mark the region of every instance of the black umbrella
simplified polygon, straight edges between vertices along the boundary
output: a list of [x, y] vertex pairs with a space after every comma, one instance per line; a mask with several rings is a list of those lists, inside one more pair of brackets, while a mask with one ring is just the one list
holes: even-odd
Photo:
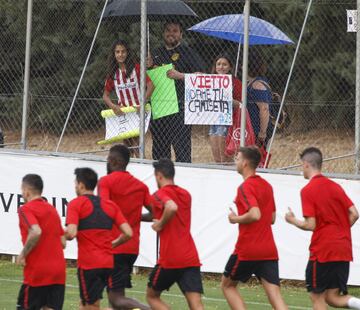
[[[180, 0], [147, 0], [147, 13], [149, 20], [158, 19], [158, 17], [162, 17], [170, 15], [177, 16], [192, 16], [196, 17], [196, 14], [187, 4]], [[141, 12], [141, 0], [110, 0], [105, 10], [104, 17], [129, 16], [140, 16]]]

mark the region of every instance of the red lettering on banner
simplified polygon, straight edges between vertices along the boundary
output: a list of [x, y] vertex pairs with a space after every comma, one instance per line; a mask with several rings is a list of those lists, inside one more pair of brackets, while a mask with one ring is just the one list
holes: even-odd
[[197, 76], [192, 76], [190, 77], [190, 81], [193, 87], [196, 87], [200, 89], [204, 88], [208, 89], [223, 88], [229, 88], [230, 84], [230, 80], [229, 76], [223, 75], [195, 75]]

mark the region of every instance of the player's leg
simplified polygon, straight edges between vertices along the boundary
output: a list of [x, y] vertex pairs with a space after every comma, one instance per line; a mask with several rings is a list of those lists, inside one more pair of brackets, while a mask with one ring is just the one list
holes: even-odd
[[280, 286], [269, 282], [263, 278], [261, 278], [261, 281], [268, 298], [268, 299], [272, 306], [275, 310], [279, 310], [288, 309], [288, 308], [283, 299], [280, 290]]
[[221, 288], [224, 296], [227, 301], [227, 302], [232, 310], [242, 310], [246, 309], [245, 303], [244, 302], [237, 288], [238, 281], [231, 280], [230, 278], [223, 275], [222, 277], [221, 284]]
[[310, 294], [310, 298], [312, 302], [314, 310], [320, 310], [327, 309], [327, 306], [325, 298], [325, 291], [327, 287], [328, 283], [327, 277], [329, 266], [325, 264], [318, 263], [317, 261], [309, 261], [306, 268], [306, 285], [307, 289]]
[[46, 297], [46, 302], [45, 307], [42, 308], [45, 310], [59, 310], [63, 309], [63, 306], [65, 294], [65, 285], [51, 285], [47, 287], [46, 288], [46, 293], [45, 291]]
[[177, 281], [179, 287], [185, 296], [190, 310], [203, 310], [204, 308], [201, 298], [201, 294], [203, 294], [203, 288], [200, 267], [191, 267], [187, 268], [179, 269], [179, 275]]
[[327, 304], [325, 298], [325, 293], [315, 293], [311, 292], [310, 294], [310, 298], [312, 302], [313, 308], [313, 310], [326, 310], [328, 309]]
[[30, 285], [22, 284], [19, 291], [16, 308], [18, 310], [36, 309], [40, 309], [43, 306], [42, 301], [41, 290], [37, 288], [32, 287], [28, 286]]
[[162, 292], [161, 291], [157, 291], [152, 288], [148, 287], [146, 293], [146, 298], [152, 310], [169, 310], [170, 308], [166, 303], [162, 301], [160, 297]]
[[131, 279], [131, 275], [133, 267], [137, 257], [137, 255], [127, 254], [115, 254], [114, 257], [114, 267], [108, 280], [108, 285], [107, 289], [109, 302], [114, 309], [131, 309], [138, 308], [142, 310], [150, 309], [147, 305], [143, 304], [136, 300], [125, 296], [125, 288], [132, 288]]
[[360, 309], [360, 299], [354, 297], [347, 294], [347, 284], [349, 273], [349, 262], [332, 262], [326, 264], [328, 265], [327, 280], [328, 284], [327, 289], [325, 292], [325, 300], [330, 306], [354, 309]]
[[78, 274], [80, 293], [80, 300], [81, 298], [79, 309], [82, 310], [100, 310], [100, 303], [103, 296], [103, 291], [107, 284], [107, 280], [112, 269], [101, 268], [97, 269], [85, 270], [78, 268]]
[[269, 301], [275, 310], [283, 310], [288, 309], [282, 297], [280, 290], [280, 282], [279, 275], [278, 260], [268, 260], [266, 261], [256, 261], [256, 269], [255, 274], [261, 281]]
[[246, 309], [245, 303], [237, 289], [237, 285], [239, 281], [244, 283], [248, 281], [253, 273], [253, 263], [251, 262], [239, 261], [237, 255], [232, 254], [230, 257], [225, 267], [221, 282], [221, 288], [224, 295], [229, 305], [232, 310], [241, 310]]
[[204, 308], [201, 298], [201, 294], [196, 292], [185, 292], [184, 294], [185, 296], [190, 310], [203, 310]]
[[148, 285], [146, 293], [146, 298], [152, 310], [166, 310], [171, 308], [161, 299], [161, 292], [170, 288], [174, 284], [177, 279], [177, 271], [173, 269], [165, 269], [158, 265], [156, 265], [150, 274], [149, 277]]

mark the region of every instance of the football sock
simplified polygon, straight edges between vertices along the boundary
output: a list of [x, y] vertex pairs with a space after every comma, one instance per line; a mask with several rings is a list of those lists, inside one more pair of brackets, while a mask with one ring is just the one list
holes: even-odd
[[348, 301], [348, 306], [351, 310], [352, 309], [360, 310], [360, 299], [355, 297], [351, 297]]

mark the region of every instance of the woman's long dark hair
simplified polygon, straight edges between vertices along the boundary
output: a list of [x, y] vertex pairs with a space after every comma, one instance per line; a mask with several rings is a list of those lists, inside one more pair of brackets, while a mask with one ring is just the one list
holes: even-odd
[[231, 59], [230, 55], [226, 54], [228, 53], [224, 53], [219, 55], [214, 59], [213, 64], [211, 69], [211, 73], [214, 74], [216, 74], [216, 64], [219, 59], [223, 58], [227, 60], [229, 62], [231, 69], [229, 73], [229, 74], [234, 75], [234, 68], [233, 63]]
[[126, 72], [126, 77], [129, 78], [133, 71], [135, 66], [135, 59], [131, 50], [128, 45], [126, 41], [120, 39], [118, 40], [117, 40], [112, 44], [111, 51], [108, 57], [108, 61], [107, 78], [109, 78], [113, 79], [116, 71], [119, 67], [115, 57], [115, 52], [116, 46], [120, 45], [124, 47], [127, 51], [127, 55], [126, 59], [124, 63]]

